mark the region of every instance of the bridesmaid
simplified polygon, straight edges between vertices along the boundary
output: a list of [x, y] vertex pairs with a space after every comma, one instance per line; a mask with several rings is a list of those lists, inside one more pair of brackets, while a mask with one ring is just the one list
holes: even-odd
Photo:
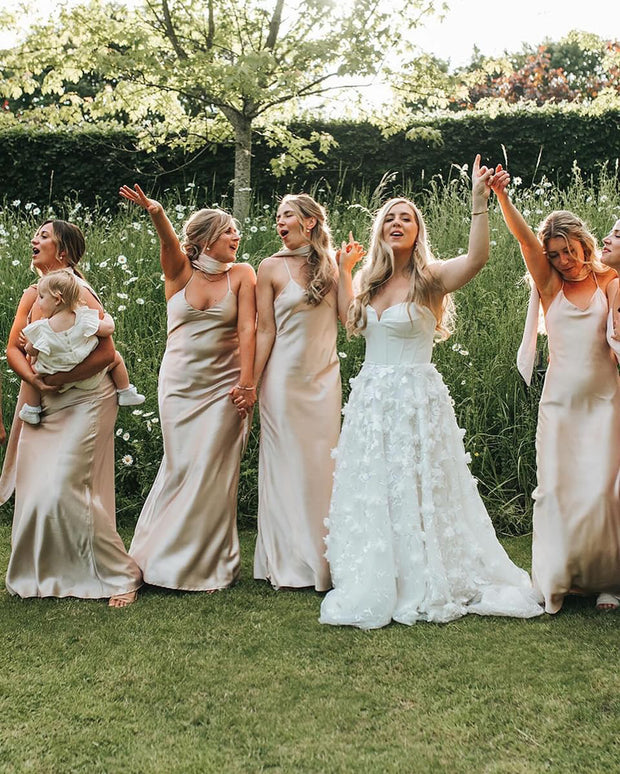
[[258, 534], [254, 562], [254, 578], [268, 580], [275, 589], [313, 587], [318, 591], [326, 591], [331, 585], [328, 565], [324, 555], [325, 520], [328, 512], [333, 474], [331, 451], [336, 445], [340, 427], [341, 393], [339, 362], [336, 350], [337, 324], [337, 272], [325, 210], [307, 194], [285, 196], [278, 209], [276, 224], [284, 248], [262, 262], [258, 271], [257, 294], [258, 320], [254, 383], [262, 379], [260, 390], [260, 421]]
[[133, 189], [123, 185], [119, 194], [147, 210], [159, 235], [168, 315], [168, 339], [159, 374], [159, 408], [163, 432], [164, 455], [154, 483], [139, 517], [130, 552], [143, 570], [145, 583], [172, 589], [209, 592], [230, 587], [240, 574], [240, 555], [236, 521], [240, 461], [248, 426], [247, 411], [238, 412], [228, 397], [234, 387], [244, 396], [248, 412], [256, 399], [252, 376], [255, 342], [255, 272], [249, 264], [234, 265], [240, 237], [232, 217], [222, 210], [202, 209], [194, 213], [184, 225], [185, 240], [181, 245], [161, 205], [135, 185]]
[[[16, 490], [11, 549], [6, 581], [8, 593], [24, 597], [45, 597], [110, 598], [110, 607], [123, 607], [133, 602], [141, 583], [141, 573], [136, 563], [127, 553], [115, 527], [114, 470], [114, 425], [117, 412], [117, 392], [108, 374], [94, 390], [85, 390], [73, 387], [59, 393], [57, 386], [89, 378], [103, 370], [114, 361], [115, 353], [111, 338], [101, 339], [97, 349], [71, 371], [47, 376], [45, 382], [31, 367], [22, 348], [21, 333], [27, 322], [41, 318], [37, 289], [36, 284], [26, 289], [19, 304], [7, 345], [7, 358], [10, 366], [22, 380], [41, 390], [44, 413], [39, 425], [24, 424], [17, 416], [23, 400], [18, 400], [0, 486], [2, 503]], [[62, 267], [71, 270], [80, 278], [82, 303], [103, 312], [99, 299], [76, 267], [85, 250], [84, 236], [76, 225], [60, 220], [44, 222], [32, 240], [32, 264], [40, 275]]]
[[552, 211], [540, 225], [536, 236], [508, 196], [509, 174], [498, 165], [492, 186], [509, 229], [518, 242], [533, 284], [523, 341], [516, 360], [521, 374], [529, 385], [534, 361], [539, 303], [543, 308], [549, 344], [549, 364], [539, 407], [536, 440], [537, 486], [534, 492], [532, 559], [532, 580], [545, 602], [546, 612], [558, 613], [568, 593], [597, 594], [597, 608], [609, 609], [609, 596], [620, 591], [620, 378], [606, 336], [609, 311], [606, 291], [616, 275], [600, 262], [594, 237], [579, 217], [568, 211]]
[[[620, 364], [620, 283], [617, 277], [607, 286], [607, 292], [610, 308], [610, 312], [608, 317], [607, 340]], [[610, 232], [603, 240], [603, 246], [601, 258], [602, 263], [614, 270], [616, 274], [620, 274], [620, 218], [614, 224]], [[597, 597], [597, 608], [603, 610], [617, 610], [620, 606], [620, 583], [615, 593], [603, 592]], [[620, 568], [620, 550], [617, 562]], [[620, 522], [617, 527], [620, 531]], [[620, 546], [620, 538], [617, 545]]]

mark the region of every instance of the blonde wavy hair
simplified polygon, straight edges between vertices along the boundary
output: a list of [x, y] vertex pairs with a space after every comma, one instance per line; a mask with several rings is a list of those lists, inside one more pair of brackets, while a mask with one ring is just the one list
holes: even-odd
[[191, 262], [196, 260], [204, 248], [208, 249], [231, 225], [236, 227], [236, 222], [230, 214], [223, 210], [203, 208], [193, 213], [183, 225], [183, 239], [181, 248]]
[[325, 209], [308, 194], [287, 194], [281, 199], [280, 207], [285, 205], [290, 208], [297, 218], [302, 229], [305, 229], [305, 218], [316, 218], [316, 223], [312, 228], [309, 235], [311, 249], [308, 258], [308, 272], [306, 292], [306, 300], [309, 305], [317, 306], [336, 284], [336, 269], [332, 239]]
[[55, 298], [60, 300], [62, 305], [58, 311], [66, 309], [73, 311], [79, 306], [81, 287], [75, 273], [72, 269], [59, 269], [47, 273], [38, 281], [37, 288], [39, 293], [48, 293]]
[[454, 303], [450, 294], [446, 294], [440, 281], [428, 271], [428, 266], [439, 261], [433, 255], [428, 243], [427, 230], [422, 214], [412, 201], [405, 198], [392, 198], [383, 205], [376, 214], [373, 223], [369, 250], [354, 281], [356, 291], [348, 312], [346, 327], [348, 337], [360, 335], [367, 323], [367, 306], [383, 284], [394, 274], [394, 257], [392, 249], [383, 238], [383, 226], [388, 213], [396, 204], [404, 204], [412, 210], [418, 226], [418, 234], [412, 252], [409, 265], [411, 281], [406, 300], [427, 307], [434, 312], [432, 304], [434, 297], [442, 295], [441, 314], [437, 319], [436, 332], [438, 339], [447, 339], [452, 332], [454, 320]]
[[592, 271], [598, 274], [607, 273], [610, 268], [601, 263], [597, 241], [584, 222], [576, 215], [570, 211], [558, 210], [550, 213], [539, 225], [537, 235], [542, 244], [546, 255], [548, 239], [557, 238], [562, 238], [570, 249], [569, 240], [577, 241], [581, 244], [584, 254], [584, 263], [589, 265]]

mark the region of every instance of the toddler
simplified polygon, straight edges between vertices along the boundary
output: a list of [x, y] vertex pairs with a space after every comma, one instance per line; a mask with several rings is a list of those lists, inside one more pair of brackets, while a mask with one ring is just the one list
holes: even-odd
[[[37, 284], [39, 306], [43, 317], [25, 327], [22, 332], [26, 341], [25, 351], [31, 358], [31, 365], [36, 372], [42, 375], [69, 371], [84, 360], [98, 346], [98, 338], [111, 336], [115, 327], [112, 317], [107, 312], [101, 320], [98, 311], [80, 304], [80, 285], [75, 273], [62, 269], [45, 274]], [[90, 378], [63, 386], [60, 391], [75, 387], [86, 390], [95, 389], [108, 370], [117, 389], [119, 406], [141, 405], [145, 399], [129, 381], [128, 373], [121, 355], [116, 351], [114, 363], [108, 368]], [[39, 424], [41, 411], [41, 396], [38, 390], [27, 382], [23, 384], [25, 402], [19, 413], [20, 419], [30, 424]]]

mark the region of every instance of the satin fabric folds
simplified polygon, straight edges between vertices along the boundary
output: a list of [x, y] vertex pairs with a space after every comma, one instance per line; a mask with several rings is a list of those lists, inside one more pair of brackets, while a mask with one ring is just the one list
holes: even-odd
[[141, 584], [141, 573], [136, 563], [127, 553], [115, 527], [114, 462], [114, 440], [113, 431], [117, 410], [116, 389], [107, 375], [96, 389], [89, 391], [74, 388], [62, 393], [44, 394], [43, 399], [43, 417], [40, 425], [34, 426], [14, 420], [3, 476], [3, 497], [11, 493], [13, 474], [15, 483], [15, 510], [12, 533], [12, 547], [6, 579], [7, 591], [21, 597], [58, 597], [103, 598], [136, 590]]
[[275, 301], [276, 338], [263, 377], [260, 390], [260, 422], [258, 534], [254, 562], [254, 578], [267, 580], [275, 587], [314, 587], [321, 592], [331, 587], [329, 568], [324, 555], [325, 520], [328, 512], [333, 476], [332, 450], [336, 445], [340, 428], [341, 392], [339, 364], [336, 348], [337, 324], [336, 294], [334, 289], [316, 307], [306, 303], [306, 290], [291, 278]]
[[561, 288], [546, 313], [550, 357], [539, 409], [536, 441], [538, 482], [534, 492], [532, 570], [534, 583], [544, 598], [547, 612], [554, 613], [561, 608], [565, 594], [574, 589], [592, 593], [607, 592], [620, 593], [620, 384], [617, 367], [606, 339], [608, 310], [605, 294], [598, 287], [587, 308], [582, 310], [567, 300]]
[[142, 569], [147, 583], [172, 589], [202, 591], [228, 587], [236, 580], [241, 565], [236, 520], [240, 461], [248, 423], [241, 419], [230, 399], [228, 392], [238, 381], [240, 372], [239, 343], [237, 332], [237, 297], [230, 289], [222, 300], [206, 310], [195, 309], [187, 302], [184, 287], [168, 300], [168, 340], [159, 375], [159, 408], [163, 435], [164, 455], [154, 483], [139, 518], [130, 551]]

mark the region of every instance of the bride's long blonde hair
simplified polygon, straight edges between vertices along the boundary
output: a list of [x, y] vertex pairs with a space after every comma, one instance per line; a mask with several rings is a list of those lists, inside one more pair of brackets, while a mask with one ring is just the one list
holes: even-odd
[[405, 198], [393, 198], [386, 202], [377, 213], [373, 222], [370, 246], [361, 268], [354, 278], [355, 294], [348, 311], [346, 330], [349, 337], [361, 334], [367, 323], [366, 307], [380, 288], [394, 273], [394, 257], [392, 249], [383, 238], [383, 226], [388, 213], [396, 204], [405, 204], [413, 211], [418, 227], [418, 234], [412, 252], [409, 265], [411, 281], [406, 300], [425, 306], [435, 313], [432, 303], [434, 297], [442, 295], [441, 313], [437, 320], [436, 331], [438, 339], [447, 339], [453, 329], [454, 305], [451, 295], [444, 292], [441, 282], [428, 271], [428, 266], [438, 261], [433, 255], [428, 242], [426, 225], [421, 213], [412, 201]]
[[304, 229], [304, 219], [315, 218], [316, 223], [309, 233], [310, 253], [308, 257], [308, 274], [306, 292], [306, 298], [309, 305], [318, 305], [334, 286], [336, 282], [336, 268], [331, 233], [328, 224], [326, 210], [308, 194], [287, 194], [282, 198], [280, 206], [285, 205], [291, 209], [297, 218], [302, 229]]

